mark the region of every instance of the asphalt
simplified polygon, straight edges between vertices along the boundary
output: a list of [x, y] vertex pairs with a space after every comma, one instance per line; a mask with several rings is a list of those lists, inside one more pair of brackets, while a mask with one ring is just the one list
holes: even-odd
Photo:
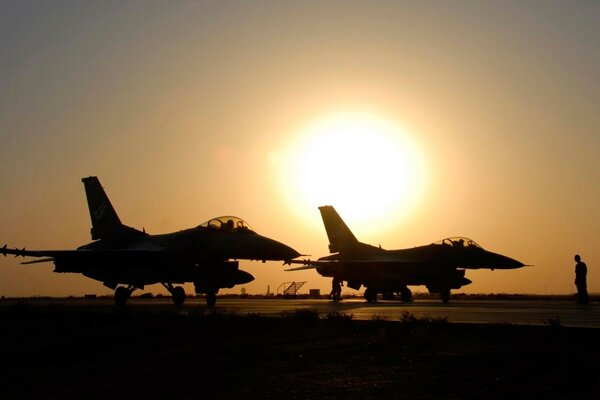
[[[324, 317], [334, 314], [344, 314], [355, 320], [377, 320], [398, 321], [408, 313], [418, 318], [444, 319], [452, 323], [482, 323], [532, 325], [546, 325], [550, 324], [573, 327], [600, 328], [600, 302], [593, 301], [586, 305], [579, 305], [571, 298], [548, 299], [457, 299], [445, 304], [435, 299], [419, 299], [409, 303], [382, 300], [375, 303], [368, 303], [358, 298], [345, 299], [339, 302], [332, 302], [325, 299], [287, 299], [276, 297], [266, 299], [253, 297], [241, 298], [219, 297], [215, 307], [206, 307], [203, 298], [188, 298], [183, 306], [177, 307], [172, 304], [170, 298], [132, 298], [125, 307], [131, 311], [142, 310], [146, 312], [175, 313], [179, 314], [214, 311], [244, 315], [251, 314], [273, 317], [277, 317], [301, 310], [313, 311]], [[112, 298], [82, 299], [6, 299], [0, 302], [0, 308], [20, 303], [43, 305], [69, 305], [77, 308], [95, 306], [109, 312], [115, 308]]]
[[319, 314], [342, 313], [350, 315], [357, 320], [382, 319], [391, 321], [399, 320], [406, 312], [419, 318], [430, 318], [445, 319], [449, 322], [462, 323], [497, 323], [535, 325], [543, 325], [556, 322], [564, 326], [600, 328], [600, 303], [596, 302], [581, 306], [572, 300], [456, 300], [445, 304], [437, 300], [418, 300], [408, 303], [397, 301], [379, 301], [375, 303], [368, 303], [360, 299], [349, 299], [336, 303], [321, 299], [316, 300], [312, 299], [300, 300], [224, 299], [219, 302], [219, 307], [230, 309], [240, 313], [256, 313], [275, 316], [279, 314], [300, 309], [316, 310]]
[[600, 382], [593, 367], [600, 356], [597, 302], [579, 307], [571, 299], [543, 300], [457, 299], [446, 305], [431, 299], [418, 299], [409, 304], [391, 301], [368, 304], [359, 299], [347, 299], [337, 304], [324, 299], [269, 299], [220, 297], [215, 307], [207, 307], [202, 298], [191, 298], [182, 306], [174, 306], [168, 298], [134, 298], [124, 307], [115, 307], [112, 298], [84, 299], [0, 299], [0, 399], [156, 399], [189, 397], [211, 399], [385, 399], [530, 399], [551, 400], [595, 398], [600, 391]]

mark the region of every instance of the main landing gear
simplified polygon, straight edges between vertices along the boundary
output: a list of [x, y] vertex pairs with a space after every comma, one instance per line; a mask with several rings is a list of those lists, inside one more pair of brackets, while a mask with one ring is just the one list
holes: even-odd
[[213, 292], [209, 292], [207, 293], [206, 294], [206, 304], [209, 306], [214, 306], [216, 303], [217, 298], [217, 294]]
[[[118, 286], [115, 291], [114, 298], [115, 303], [117, 306], [121, 306], [125, 305], [130, 298], [132, 293], [138, 288], [130, 284], [128, 287], [122, 286]], [[163, 285], [171, 294], [173, 303], [176, 305], [181, 305], [185, 302], [186, 294], [183, 287], [163, 283]]]
[[162, 283], [162, 284], [171, 294], [173, 303], [176, 305], [181, 305], [185, 302], [186, 296], [186, 294], [182, 286], [173, 286], [172, 284], [168, 283]]
[[366, 288], [364, 295], [364, 297], [368, 303], [373, 303], [377, 301], [377, 292], [375, 289], [371, 288]]
[[432, 294], [436, 294], [438, 293], [440, 294], [440, 298], [443, 303], [448, 303], [450, 299], [451, 295], [451, 288], [450, 288], [446, 286], [436, 285], [434, 286], [427, 286], [428, 291]]
[[115, 291], [114, 298], [115, 304], [118, 306], [124, 306], [131, 296], [132, 292], [136, 290], [135, 286], [130, 285], [127, 287], [121, 286], [117, 287]]
[[411, 290], [407, 287], [404, 287], [404, 288], [400, 290], [400, 297], [402, 302], [411, 302], [412, 300], [412, 294]]
[[[205, 299], [207, 306], [215, 306], [217, 299], [217, 295], [219, 291], [219, 287], [212, 282], [208, 281], [194, 281], [195, 294], [205, 294]], [[232, 285], [228, 287], [233, 287], [233, 283]]]
[[[368, 303], [377, 302], [377, 297], [378, 291], [374, 288], [368, 288], [365, 290], [364, 297]], [[401, 288], [399, 292], [400, 298], [402, 302], [412, 302], [412, 293], [410, 289], [406, 287]], [[384, 291], [382, 295], [383, 300], [394, 300], [394, 292]]]

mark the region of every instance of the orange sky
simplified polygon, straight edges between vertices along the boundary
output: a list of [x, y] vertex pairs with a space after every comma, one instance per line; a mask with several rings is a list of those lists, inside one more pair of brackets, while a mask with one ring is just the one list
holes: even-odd
[[[290, 162], [313, 150], [298, 145], [314, 125], [335, 115], [364, 115], [398, 129], [386, 135], [410, 142], [420, 161], [416, 172], [419, 186], [381, 218], [373, 206], [406, 177], [392, 167], [372, 172], [373, 154], [355, 161], [318, 159], [324, 174], [334, 171], [344, 180], [345, 162], [363, 164], [367, 173], [351, 179], [361, 203], [334, 204], [360, 241], [395, 249], [426, 244], [448, 236], [468, 236], [488, 249], [536, 266], [514, 271], [467, 271], [474, 283], [463, 290], [472, 293], [574, 293], [573, 255], [579, 252], [589, 268], [588, 289], [600, 291], [600, 210], [600, 112], [600, 46], [600, 5], [595, 3], [533, 2], [441, 2], [413, 1], [241, 2], [42, 2], [4, 1], [0, 9], [0, 244], [37, 249], [69, 249], [88, 242], [90, 225], [81, 177], [98, 175], [124, 223], [156, 234], [195, 226], [217, 215], [238, 215], [257, 231], [315, 257], [327, 255], [327, 242], [315, 201], [333, 204], [317, 177], [303, 176], [310, 183], [298, 184], [285, 174], [295, 168]], [[0, 296], [110, 294], [102, 284], [77, 275], [53, 274], [51, 265], [20, 266], [15, 258], [0, 259]], [[311, 271], [286, 273], [278, 263], [242, 263], [257, 279], [245, 288], [252, 293], [274, 292], [283, 281], [307, 280], [307, 287], [329, 290], [330, 282]], [[383, 179], [381, 184], [371, 185], [374, 175]], [[164, 291], [157, 285], [147, 289], [156, 293]]]

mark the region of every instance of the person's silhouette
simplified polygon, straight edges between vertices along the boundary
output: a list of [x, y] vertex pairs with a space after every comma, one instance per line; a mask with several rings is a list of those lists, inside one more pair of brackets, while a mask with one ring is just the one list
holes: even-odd
[[575, 272], [575, 284], [577, 288], [578, 304], [588, 304], [587, 282], [586, 284], [587, 272], [587, 267], [585, 263], [581, 261], [581, 257], [575, 254], [574, 259], [576, 261]]
[[341, 299], [341, 292], [342, 280], [341, 280], [336, 277], [334, 277], [332, 281], [332, 289], [329, 297], [330, 297], [331, 300], [338, 301]]

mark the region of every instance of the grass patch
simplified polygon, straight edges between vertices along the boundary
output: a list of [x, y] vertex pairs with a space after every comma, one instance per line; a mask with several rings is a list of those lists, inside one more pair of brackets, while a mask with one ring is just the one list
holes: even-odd
[[315, 309], [297, 309], [290, 312], [282, 312], [281, 315], [284, 318], [292, 319], [293, 320], [303, 322], [308, 322], [317, 321], [321, 318], [319, 312]]
[[355, 315], [351, 313], [349, 314], [342, 312], [331, 312], [325, 315], [325, 319], [329, 321], [349, 321], [353, 319]]
[[389, 321], [389, 317], [387, 315], [378, 313], [374, 313], [376, 314], [372, 314], [369, 318], [370, 321], [381, 322]]
[[406, 324], [424, 325], [433, 324], [447, 324], [448, 322], [446, 317], [435, 318], [425, 317], [416, 317], [408, 311], [403, 311], [399, 319], [401, 323]]

